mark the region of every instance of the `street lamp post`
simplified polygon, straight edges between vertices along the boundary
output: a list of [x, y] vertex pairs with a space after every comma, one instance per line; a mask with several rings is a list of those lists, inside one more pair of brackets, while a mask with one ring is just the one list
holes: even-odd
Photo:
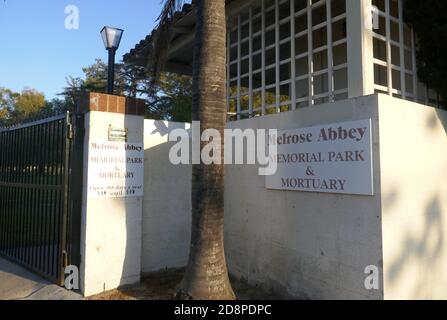
[[109, 54], [108, 61], [108, 77], [107, 94], [114, 94], [114, 79], [115, 71], [114, 73], [115, 63], [115, 58], [116, 52], [119, 47], [124, 30], [116, 28], [109, 27], [105, 26], [101, 31], [102, 36], [105, 48], [107, 49]]

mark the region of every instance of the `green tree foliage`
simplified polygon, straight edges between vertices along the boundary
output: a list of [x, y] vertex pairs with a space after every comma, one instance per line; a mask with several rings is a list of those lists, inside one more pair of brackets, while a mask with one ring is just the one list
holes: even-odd
[[45, 100], [44, 94], [37, 91], [37, 90], [28, 88], [19, 93], [13, 92], [12, 90], [4, 88], [0, 88], [0, 126], [7, 126], [26, 121], [32, 118], [40, 118], [45, 116], [54, 114], [53, 105]]
[[15, 118], [22, 120], [26, 119], [35, 114], [39, 113], [46, 105], [45, 97], [43, 93], [41, 93], [34, 89], [24, 89], [21, 94], [17, 95], [14, 102], [14, 106], [13, 113], [15, 114]]
[[[192, 94], [192, 87], [191, 78], [174, 74], [162, 74], [160, 81], [153, 88], [151, 79], [144, 67], [125, 64], [116, 64], [115, 68], [116, 72], [115, 79], [115, 94], [125, 96], [142, 98], [147, 101], [147, 117], [152, 119], [185, 122], [191, 122]], [[67, 77], [67, 86], [62, 94], [69, 105], [74, 106], [76, 99], [87, 92], [96, 92], [105, 93], [107, 90], [107, 66], [101, 59], [96, 59], [94, 64], [82, 69], [84, 74], [84, 78]]]
[[183, 76], [170, 73], [162, 73], [156, 85], [156, 93], [152, 94], [147, 88], [144, 93], [148, 96], [148, 112], [147, 117], [154, 119], [167, 120], [182, 122], [191, 122], [192, 108], [192, 81], [191, 77]]
[[[84, 74], [84, 78], [68, 77], [66, 87], [60, 95], [61, 97], [47, 102], [43, 94], [33, 89], [26, 89], [21, 93], [17, 93], [5, 88], [0, 88], [0, 126], [6, 126], [36, 118], [44, 118], [70, 111], [74, 111], [77, 98], [87, 92], [100, 92], [105, 93], [107, 89], [107, 65], [99, 59], [95, 59], [95, 63], [82, 69]], [[142, 98], [147, 101], [147, 117], [158, 120], [167, 120], [185, 122], [191, 122], [192, 94], [192, 87], [191, 78], [174, 74], [162, 74], [161, 79], [155, 88], [150, 86], [150, 78], [143, 67], [121, 64], [116, 64], [115, 94], [126, 96]]]
[[417, 39], [418, 74], [420, 79], [431, 88], [439, 92], [443, 105], [447, 105], [447, 14], [447, 1], [443, 0], [405, 0], [405, 17], [406, 21], [413, 26]]
[[0, 126], [4, 126], [7, 125], [11, 118], [11, 112], [13, 111], [14, 101], [16, 94], [11, 91], [11, 90], [4, 88], [0, 87]]

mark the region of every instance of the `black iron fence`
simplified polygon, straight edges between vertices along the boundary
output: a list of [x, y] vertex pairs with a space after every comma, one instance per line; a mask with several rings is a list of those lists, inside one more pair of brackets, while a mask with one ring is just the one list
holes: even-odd
[[71, 115], [67, 114], [7, 129], [0, 129], [0, 255], [16, 262], [61, 285], [64, 281], [64, 269], [67, 264], [79, 264], [80, 200], [75, 202], [71, 193], [79, 198], [82, 181], [82, 135], [76, 133], [82, 130], [82, 117]]

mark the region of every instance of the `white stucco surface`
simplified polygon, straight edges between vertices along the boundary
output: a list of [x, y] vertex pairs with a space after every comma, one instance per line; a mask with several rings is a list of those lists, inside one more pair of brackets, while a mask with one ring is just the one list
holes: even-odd
[[169, 150], [174, 143], [168, 142], [168, 135], [172, 130], [180, 128], [189, 128], [189, 125], [179, 123], [149, 120], [144, 120], [145, 162], [145, 194], [143, 206], [142, 261], [142, 272], [146, 273], [160, 270], [166, 268], [178, 268], [183, 267], [187, 264], [190, 241], [191, 209], [191, 166], [185, 165], [176, 166], [171, 164], [169, 160]]
[[[373, 143], [374, 196], [341, 195], [273, 190], [266, 190], [264, 177], [258, 175], [258, 165], [230, 165], [226, 166], [225, 221], [226, 256], [230, 272], [252, 284], [269, 288], [286, 297], [310, 299], [446, 299], [444, 286], [446, 280], [447, 242], [445, 238], [447, 223], [447, 113], [431, 108], [383, 95], [373, 95], [301, 109], [291, 112], [228, 123], [230, 128], [292, 129], [357, 120], [372, 119]], [[142, 271], [147, 272], [186, 266], [189, 248], [191, 213], [190, 191], [191, 168], [187, 166], [173, 167], [168, 161], [169, 149], [173, 144], [167, 142], [167, 132], [182, 125], [156, 122], [145, 120], [145, 189], [142, 250]], [[365, 269], [370, 265], [379, 269], [379, 290], [365, 289]]]
[[128, 128], [128, 142], [137, 143], [143, 143], [143, 117], [92, 111], [86, 115], [85, 125], [86, 129], [84, 152], [84, 187], [81, 238], [81, 290], [86, 297], [125, 285], [139, 282], [141, 273], [141, 246], [143, 197], [129, 198], [87, 198], [88, 172], [88, 147], [90, 141], [108, 141], [108, 131], [109, 125], [116, 128]]
[[264, 177], [257, 175], [257, 166], [228, 166], [226, 173], [225, 217], [226, 239], [226, 247], [230, 272], [246, 279], [252, 284], [267, 285], [282, 295], [308, 299], [379, 299], [383, 296], [381, 291], [367, 291], [364, 286], [365, 275], [364, 271], [366, 266], [375, 265], [381, 268], [382, 252], [381, 247], [379, 139], [377, 95], [301, 109], [293, 112], [229, 123], [231, 128], [291, 129], [356, 120], [372, 119], [373, 133], [373, 157], [375, 196], [363, 196], [324, 194], [266, 190]]
[[382, 215], [384, 270], [384, 289], [385, 299], [447, 299], [447, 277], [447, 204], [447, 112], [409, 102], [391, 98], [385, 95], [379, 95], [380, 128], [381, 142]]

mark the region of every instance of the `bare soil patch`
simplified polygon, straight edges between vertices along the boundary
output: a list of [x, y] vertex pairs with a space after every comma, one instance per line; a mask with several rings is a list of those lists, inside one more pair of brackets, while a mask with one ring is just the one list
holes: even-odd
[[[185, 270], [167, 270], [160, 272], [154, 273], [144, 276], [140, 284], [133, 286], [128, 286], [115, 290], [110, 291], [88, 298], [90, 300], [174, 300], [177, 285], [181, 282]], [[239, 300], [278, 300], [282, 298], [257, 286], [250, 286], [244, 281], [236, 279], [232, 277], [231, 281], [234, 290]]]

